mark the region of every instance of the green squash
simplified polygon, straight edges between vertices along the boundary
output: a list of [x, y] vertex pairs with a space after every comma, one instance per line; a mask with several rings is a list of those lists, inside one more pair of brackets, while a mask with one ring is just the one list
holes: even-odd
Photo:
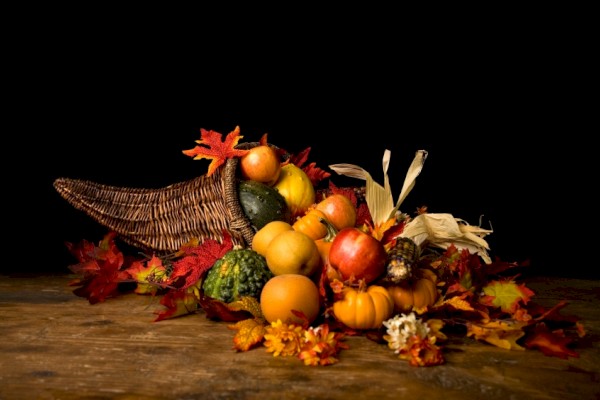
[[267, 265], [265, 258], [253, 250], [240, 248], [230, 250], [221, 258], [217, 260], [209, 270], [202, 284], [203, 293], [207, 296], [228, 303], [239, 300], [243, 296], [251, 296], [258, 299], [264, 285], [273, 275]]
[[238, 189], [240, 204], [244, 213], [248, 218], [255, 229], [259, 230], [268, 223], [276, 220], [290, 222], [290, 213], [285, 198], [274, 188], [260, 182], [249, 180], [244, 180], [239, 183]]

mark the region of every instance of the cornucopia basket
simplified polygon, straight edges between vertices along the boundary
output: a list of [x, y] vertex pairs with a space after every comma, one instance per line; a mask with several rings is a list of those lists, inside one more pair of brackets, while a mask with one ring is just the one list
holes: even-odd
[[[182, 182], [159, 188], [137, 188], [119, 187], [97, 183], [92, 181], [67, 178], [59, 178], [54, 181], [54, 186], [60, 195], [77, 209], [82, 211], [102, 225], [115, 232], [123, 242], [141, 249], [162, 253], [178, 251], [183, 244], [196, 237], [201, 242], [207, 239], [222, 240], [224, 231], [229, 233], [234, 244], [246, 247], [251, 244], [255, 230], [243, 211], [238, 198], [237, 179], [238, 158], [230, 158], [210, 176], [204, 175]], [[254, 142], [238, 144], [237, 148], [248, 149], [258, 145]]]

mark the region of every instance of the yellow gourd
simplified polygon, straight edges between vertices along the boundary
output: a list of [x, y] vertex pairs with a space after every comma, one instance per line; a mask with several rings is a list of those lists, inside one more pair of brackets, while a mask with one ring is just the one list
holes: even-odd
[[304, 171], [293, 164], [287, 164], [282, 166], [279, 178], [273, 187], [283, 196], [290, 212], [293, 218], [303, 215], [315, 202], [316, 195], [314, 187], [310, 179]]

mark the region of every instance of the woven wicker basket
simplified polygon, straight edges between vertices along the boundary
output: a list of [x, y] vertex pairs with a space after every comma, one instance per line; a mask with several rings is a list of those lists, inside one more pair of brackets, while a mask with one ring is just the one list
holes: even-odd
[[[135, 247], [160, 253], [165, 253], [179, 250], [180, 246], [197, 237], [201, 242], [209, 238], [221, 241], [225, 230], [229, 233], [234, 244], [247, 247], [251, 244], [255, 231], [249, 220], [245, 215], [239, 203], [236, 174], [238, 159], [233, 158], [228, 160], [210, 176], [205, 175], [186, 181], [155, 189], [127, 188], [105, 185], [85, 180], [59, 178], [54, 181], [54, 186], [60, 195], [77, 209], [83, 211], [102, 225], [115, 232], [126, 243]], [[251, 148], [258, 143], [243, 143], [238, 148]]]

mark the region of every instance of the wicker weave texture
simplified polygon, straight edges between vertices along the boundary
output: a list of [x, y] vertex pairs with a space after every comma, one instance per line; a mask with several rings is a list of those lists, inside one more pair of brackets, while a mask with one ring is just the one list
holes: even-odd
[[85, 180], [59, 178], [55, 180], [54, 185], [59, 194], [77, 209], [83, 211], [100, 224], [117, 233], [123, 241], [136, 247], [157, 252], [174, 252], [193, 238], [198, 238], [201, 242], [209, 238], [221, 241], [225, 230], [231, 235], [233, 243], [246, 247], [250, 245], [255, 231], [244, 214], [239, 203], [236, 178], [237, 159], [230, 159], [211, 176], [204, 175], [191, 180], [155, 189], [127, 188], [105, 185]]

